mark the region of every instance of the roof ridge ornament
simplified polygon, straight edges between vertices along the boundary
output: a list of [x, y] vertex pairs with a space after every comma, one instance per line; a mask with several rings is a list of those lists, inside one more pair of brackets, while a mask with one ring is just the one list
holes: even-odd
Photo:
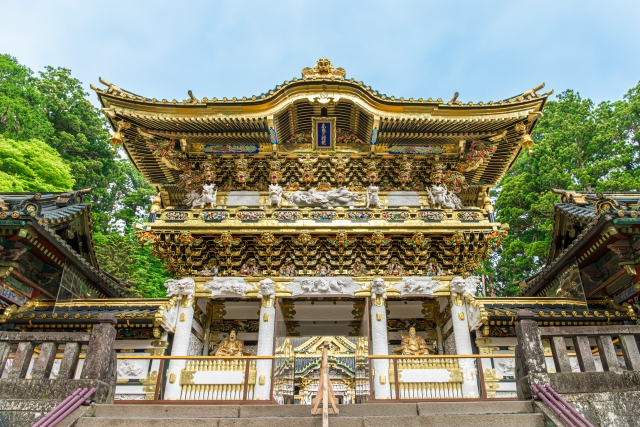
[[302, 68], [302, 78], [326, 78], [337, 77], [346, 78], [346, 71], [342, 68], [335, 68], [331, 63], [329, 59], [324, 58], [320, 58], [317, 63], [313, 68], [308, 67]]

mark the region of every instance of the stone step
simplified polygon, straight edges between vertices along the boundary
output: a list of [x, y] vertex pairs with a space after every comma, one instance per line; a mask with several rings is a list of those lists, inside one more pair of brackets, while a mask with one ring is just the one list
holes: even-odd
[[[388, 427], [392, 426], [415, 427], [440, 427], [444, 426], [467, 427], [544, 427], [544, 420], [541, 414], [479, 414], [474, 415], [441, 415], [419, 416], [394, 416], [362, 417], [330, 416], [330, 427]], [[80, 418], [75, 427], [254, 427], [258, 425], [262, 427], [322, 427], [322, 416], [313, 416], [299, 417], [277, 418], [273, 417], [235, 418], [212, 418], [208, 419], [196, 418]]]
[[436, 414], [440, 415], [451, 414], [506, 414], [533, 413], [533, 408], [531, 402], [521, 401], [470, 401], [466, 402], [423, 402], [417, 403], [418, 415], [429, 415]]
[[[311, 406], [307, 405], [143, 405], [114, 404], [116, 405], [95, 405], [93, 410], [94, 417], [103, 418], [121, 418], [125, 417], [138, 418], [233, 418], [276, 417], [301, 417], [310, 416]], [[338, 405], [339, 410], [341, 415], [354, 417], [361, 416], [418, 416], [417, 404], [411, 403], [390, 404], [384, 403], [382, 404]]]
[[[138, 405], [117, 404], [113, 405], [94, 405], [94, 417], [105, 418], [122, 418], [126, 417], [137, 418], [222, 418], [283, 417], [301, 417], [310, 416], [311, 406], [305, 405], [158, 405], [144, 404]], [[406, 416], [429, 415], [466, 414], [508, 414], [529, 413], [533, 412], [531, 403], [515, 401], [489, 401], [487, 402], [433, 402], [411, 403], [391, 403], [347, 405], [338, 405], [341, 416], [348, 417], [369, 416]]]

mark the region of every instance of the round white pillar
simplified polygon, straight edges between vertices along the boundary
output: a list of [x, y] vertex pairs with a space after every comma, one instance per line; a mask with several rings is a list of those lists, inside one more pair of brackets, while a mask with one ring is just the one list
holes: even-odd
[[[452, 280], [450, 285], [451, 297], [451, 310], [454, 338], [457, 354], [473, 354], [473, 350], [472, 346], [466, 307], [465, 294], [475, 292], [476, 283], [475, 278], [464, 279], [457, 277]], [[464, 398], [475, 398], [479, 397], [477, 378], [477, 369], [475, 363], [475, 359], [458, 359], [459, 366], [462, 370], [463, 377], [462, 392]]]
[[[275, 285], [273, 281], [267, 278], [260, 282], [260, 290], [258, 296], [261, 300], [260, 317], [258, 339], [257, 356], [274, 356], [275, 318]], [[256, 361], [256, 382], [254, 392], [254, 400], [270, 400], [273, 362], [271, 359], [261, 359]]]
[[[377, 278], [372, 281], [371, 290], [371, 335], [372, 339], [371, 348], [372, 355], [388, 355], [388, 338], [386, 308], [386, 285], [383, 279]], [[373, 359], [371, 365], [374, 371], [372, 374], [373, 387], [375, 399], [391, 399], [389, 371], [389, 359]]]
[[[193, 302], [193, 298], [195, 291], [195, 282], [191, 277], [179, 280], [169, 280], [165, 282], [168, 297], [177, 297], [178, 303], [176, 321], [172, 345], [171, 356], [188, 356], [188, 351], [194, 313]], [[169, 365], [167, 372], [167, 381], [163, 399], [170, 400], [179, 400], [181, 395], [180, 375], [186, 364], [186, 360], [175, 359], [171, 359]]]

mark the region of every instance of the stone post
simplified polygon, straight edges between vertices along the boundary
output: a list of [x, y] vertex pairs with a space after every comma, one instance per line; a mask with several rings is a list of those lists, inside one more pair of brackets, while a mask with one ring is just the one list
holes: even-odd
[[[383, 279], [377, 278], [372, 281], [371, 288], [371, 303], [370, 307], [371, 317], [371, 333], [372, 339], [371, 354], [376, 355], [388, 355], [388, 337], [386, 307], [386, 285]], [[389, 371], [389, 359], [372, 359], [372, 365], [373, 371], [372, 376], [374, 395], [374, 399], [391, 399]]]
[[[179, 280], [170, 279], [165, 282], [168, 297], [177, 297], [178, 302], [177, 317], [172, 345], [171, 356], [187, 356], [192, 326], [194, 312], [193, 303], [193, 298], [195, 291], [195, 281], [191, 278], [186, 278]], [[171, 359], [169, 365], [167, 372], [167, 381], [163, 399], [170, 400], [179, 400], [181, 395], [180, 375], [186, 364], [186, 360], [182, 359]]]
[[100, 403], [113, 403], [113, 398], [117, 380], [117, 362], [115, 348], [114, 348], [116, 333], [115, 325], [116, 319], [113, 314], [102, 314], [98, 319], [100, 323], [93, 327], [87, 347], [86, 356], [80, 379], [94, 379], [105, 383], [111, 387], [111, 391], [105, 399], [101, 399]]
[[530, 385], [543, 385], [549, 383], [549, 378], [540, 331], [538, 324], [530, 310], [519, 310], [515, 319], [517, 323], [516, 328], [517, 341], [516, 354], [517, 375], [516, 376], [518, 396], [521, 399], [527, 399], [531, 398], [531, 394]]
[[[261, 301], [258, 338], [257, 356], [274, 356], [275, 324], [275, 284], [271, 279], [267, 278], [260, 281], [259, 286], [260, 287], [258, 295]], [[256, 383], [254, 391], [254, 400], [270, 400], [271, 396], [271, 388], [273, 361], [270, 359], [261, 359], [256, 361]]]
[[[473, 277], [467, 279], [463, 279], [459, 277], [454, 277], [450, 283], [451, 299], [451, 310], [454, 338], [457, 354], [473, 354], [473, 350], [468, 323], [465, 296], [474, 293], [478, 279]], [[463, 377], [462, 392], [464, 398], [474, 398], [479, 397], [478, 385], [476, 380], [477, 370], [482, 368], [476, 366], [474, 359], [458, 359], [459, 366], [462, 368]]]

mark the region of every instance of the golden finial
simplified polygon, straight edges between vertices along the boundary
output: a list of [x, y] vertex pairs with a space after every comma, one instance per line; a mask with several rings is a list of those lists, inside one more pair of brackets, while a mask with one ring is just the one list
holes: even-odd
[[317, 63], [313, 68], [307, 67], [303, 68], [302, 73], [302, 77], [305, 78], [317, 77], [324, 78], [337, 77], [346, 78], [346, 71], [342, 68], [334, 68], [329, 59], [322, 58], [317, 61]]

